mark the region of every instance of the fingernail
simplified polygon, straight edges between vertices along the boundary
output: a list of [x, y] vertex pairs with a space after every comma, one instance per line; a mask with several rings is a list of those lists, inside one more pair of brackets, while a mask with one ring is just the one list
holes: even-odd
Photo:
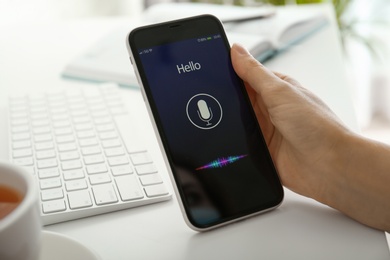
[[242, 44], [234, 43], [233, 46], [238, 53], [244, 55], [248, 55], [249, 53], [246, 48], [241, 45]]

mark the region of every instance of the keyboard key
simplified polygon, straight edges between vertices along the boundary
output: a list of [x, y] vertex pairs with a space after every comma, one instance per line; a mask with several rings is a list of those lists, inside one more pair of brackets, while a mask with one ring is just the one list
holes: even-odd
[[34, 135], [47, 134], [51, 133], [51, 128], [47, 126], [43, 126], [45, 127], [34, 127], [33, 129], [33, 133]]
[[84, 116], [88, 115], [88, 110], [72, 110], [70, 114], [71, 114], [72, 117], [77, 117]]
[[66, 209], [65, 201], [62, 199], [58, 200], [54, 200], [43, 202], [42, 203], [42, 207], [43, 213], [47, 213], [45, 214], [51, 213], [63, 211], [67, 210]]
[[28, 110], [28, 107], [26, 103], [27, 102], [26, 99], [21, 99], [15, 102], [11, 97], [9, 101], [10, 105], [10, 111], [13, 113], [24, 112]]
[[102, 143], [102, 147], [106, 149], [109, 148], [120, 147], [122, 145], [120, 140], [118, 139], [113, 139], [109, 140], [103, 140]]
[[50, 141], [51, 142], [46, 142], [36, 143], [35, 146], [35, 150], [38, 151], [52, 149], [54, 148], [54, 143]]
[[101, 153], [101, 149], [97, 146], [92, 146], [94, 147], [85, 147], [81, 149], [82, 153], [84, 156], [88, 155], [92, 155]]
[[98, 125], [96, 128], [98, 132], [102, 132], [111, 131], [115, 129], [114, 125], [110, 124], [106, 124], [104, 125]]
[[124, 175], [126, 176], [121, 176], [116, 178], [115, 181], [119, 191], [121, 199], [124, 201], [131, 200], [140, 199], [144, 197], [142, 190], [139, 185], [138, 182], [137, 177], [134, 175]]
[[22, 125], [27, 125], [29, 122], [27, 118], [19, 118], [11, 120], [11, 125], [15, 126]]
[[108, 158], [108, 162], [110, 166], [115, 166], [129, 164], [129, 159], [125, 156], [118, 156], [116, 157], [112, 157]]
[[99, 134], [99, 137], [101, 140], [114, 139], [118, 137], [117, 133], [112, 131], [108, 131], [110, 132], [104, 132]]
[[53, 108], [52, 110], [53, 114], [51, 118], [53, 121], [57, 121], [66, 120], [69, 118], [69, 115], [65, 113], [67, 112], [66, 108]]
[[82, 168], [82, 164], [80, 160], [69, 160], [71, 161], [67, 161], [61, 162], [61, 166], [62, 170], [66, 171], [67, 170], [79, 169]]
[[15, 141], [19, 141], [24, 140], [32, 138], [31, 137], [30, 133], [26, 132], [22, 133], [14, 134], [12, 136], [12, 140]]
[[[32, 114], [31, 116], [31, 120], [36, 121], [42, 120], [46, 120], [47, 122], [48, 118], [49, 118], [47, 113], [39, 113], [37, 114]], [[32, 124], [35, 125], [37, 124]]]
[[79, 116], [74, 118], [73, 121], [75, 124], [88, 123], [91, 121], [90, 117], [86, 115], [82, 115], [84, 116]]
[[56, 153], [55, 150], [45, 150], [47, 151], [42, 151], [36, 152], [36, 158], [39, 160], [52, 158], [56, 157]]
[[36, 143], [50, 141], [52, 140], [52, 135], [50, 134], [42, 134], [38, 135], [34, 135], [34, 140]]
[[77, 132], [77, 136], [79, 139], [86, 138], [90, 138], [95, 136], [95, 132], [93, 131], [79, 131]]
[[12, 152], [13, 158], [17, 158], [31, 156], [32, 154], [32, 149], [28, 148], [29, 149], [25, 149], [15, 150]]
[[107, 166], [104, 164], [94, 164], [96, 165], [91, 165], [87, 166], [87, 173], [90, 174], [103, 173], [108, 171]]
[[103, 117], [99, 118], [95, 118], [94, 120], [94, 123], [97, 125], [108, 124], [112, 122], [110, 117]]
[[134, 153], [136, 154], [131, 154], [130, 157], [133, 164], [136, 165], [147, 164], [152, 162], [152, 160], [148, 153]]
[[19, 133], [26, 132], [30, 131], [30, 127], [28, 125], [24, 125], [22, 126], [13, 126], [12, 129], [12, 133]]
[[31, 141], [29, 140], [25, 140], [27, 141], [19, 141], [13, 142], [12, 146], [14, 150], [15, 149], [30, 148], [31, 146]]
[[92, 202], [90, 194], [88, 190], [80, 190], [82, 191], [77, 191], [69, 192], [68, 195], [69, 207], [72, 209], [77, 209], [81, 208], [90, 207], [93, 205]]
[[103, 104], [91, 104], [93, 105], [89, 105], [91, 106], [89, 107], [91, 111], [92, 111], [106, 110], [107, 109], [105, 105]]
[[68, 112], [67, 108], [65, 107], [54, 107], [51, 109], [52, 115], [53, 113], [52, 118], [54, 120], [59, 120], [64, 119], [63, 115]]
[[137, 174], [140, 175], [155, 173], [159, 172], [158, 171], [157, 167], [153, 164], [146, 164], [142, 165], [139, 165], [135, 167]]
[[104, 157], [100, 154], [97, 155], [87, 156], [84, 157], [84, 163], [87, 165], [96, 164], [105, 162], [105, 161]]
[[98, 142], [96, 138], [88, 138], [86, 139], [81, 139], [79, 142], [79, 143], [81, 147], [90, 146], [98, 145]]
[[55, 189], [42, 190], [41, 193], [41, 200], [44, 201], [59, 199], [64, 198], [64, 194], [62, 188], [53, 188]]
[[111, 167], [111, 171], [114, 176], [118, 176], [122, 175], [131, 174], [133, 173], [133, 168], [129, 165], [120, 165], [122, 166]]
[[117, 147], [119, 148], [113, 148], [105, 149], [105, 154], [107, 157], [111, 157], [120, 155], [124, 155], [125, 153], [124, 149], [121, 147]]
[[26, 118], [28, 117], [28, 113], [25, 111], [21, 111], [19, 112], [15, 112], [11, 114], [11, 118]]
[[40, 188], [43, 190], [48, 189], [61, 187], [62, 185], [61, 179], [59, 178], [48, 178], [50, 179], [45, 179], [40, 181]]
[[84, 189], [88, 188], [88, 187], [87, 183], [85, 179], [79, 179], [77, 180], [66, 181], [65, 183], [65, 186], [67, 191], [72, 191]]
[[156, 184], [162, 183], [163, 181], [160, 175], [158, 174], [150, 174], [146, 175], [140, 176], [140, 180], [142, 184], [142, 185], [146, 186]]
[[111, 179], [109, 174], [107, 173], [100, 173], [102, 174], [98, 174], [92, 175], [89, 177], [90, 181], [91, 184], [94, 185], [98, 184], [107, 183], [111, 182]]
[[85, 175], [83, 169], [77, 169], [73, 170], [63, 171], [63, 176], [65, 181], [77, 179], [84, 178]]
[[145, 192], [148, 197], [155, 197], [164, 195], [168, 194], [168, 191], [165, 185], [159, 184], [155, 185], [153, 185], [144, 187]]
[[76, 124], [75, 127], [76, 131], [82, 131], [89, 130], [93, 129], [93, 125], [90, 123], [84, 123], [82, 124]]
[[93, 118], [106, 118], [110, 116], [109, 112], [106, 110], [100, 109], [104, 106], [102, 106], [98, 104], [93, 104], [92, 107], [92, 111], [91, 113]]
[[38, 171], [38, 175], [40, 179], [50, 178], [54, 177], [58, 177], [60, 176], [60, 172], [59, 172], [58, 168], [51, 168], [47, 169], [43, 169]]
[[22, 158], [17, 158], [13, 160], [14, 163], [20, 166], [30, 166], [34, 165], [34, 161], [32, 157], [24, 157]]
[[58, 146], [57, 147], [59, 152], [64, 152], [77, 150], [77, 147], [75, 143], [66, 143], [64, 144], [58, 144]]
[[71, 125], [70, 121], [66, 119], [62, 120], [57, 120], [53, 122], [53, 127], [56, 128], [61, 128], [70, 127]]
[[86, 110], [88, 109], [86, 105], [87, 104], [81, 103], [85, 101], [82, 99], [80, 99], [76, 101], [76, 103], [70, 105], [70, 110], [78, 112], [79, 111], [88, 111]]
[[57, 160], [54, 158], [55, 159], [50, 159], [38, 160], [37, 163], [37, 168], [39, 169], [50, 168], [58, 166]]
[[68, 152], [60, 153], [59, 156], [61, 161], [65, 161], [79, 159], [80, 157], [79, 152], [77, 151], [72, 151]]
[[100, 184], [102, 185], [97, 185], [92, 187], [92, 189], [95, 199], [96, 204], [99, 205], [103, 205], [113, 203], [119, 202], [118, 201], [114, 188], [112, 184]]
[[59, 135], [61, 136], [57, 136], [56, 139], [57, 143], [70, 143], [70, 142], [74, 143], [75, 139], [73, 135]]
[[71, 127], [66, 127], [62, 128], [56, 128], [55, 127], [54, 132], [56, 136], [64, 135], [68, 135], [73, 133], [73, 131]]
[[[31, 124], [34, 127], [48, 126], [50, 123], [49, 121], [45, 119], [44, 120], [40, 119], [42, 120], [33, 120]], [[43, 118], [47, 117], [46, 116], [46, 114], [42, 115]]]

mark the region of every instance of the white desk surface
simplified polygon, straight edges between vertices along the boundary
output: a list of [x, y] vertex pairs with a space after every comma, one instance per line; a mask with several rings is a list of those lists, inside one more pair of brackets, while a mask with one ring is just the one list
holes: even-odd
[[[279, 208], [271, 212], [206, 233], [197, 233], [189, 229], [183, 221], [176, 198], [163, 203], [91, 217], [45, 227], [46, 230], [62, 233], [80, 241], [97, 252], [104, 259], [288, 259], [390, 259], [384, 233], [361, 225], [330, 208], [286, 190], [285, 200]], [[7, 95], [13, 92], [34, 92], [61, 87], [76, 88], [82, 85], [94, 85], [86, 83], [61, 79], [60, 74], [65, 65], [101, 37], [112, 30], [127, 23], [127, 19], [105, 19], [83, 20], [36, 24], [32, 22], [15, 25], [0, 25], [0, 104], [4, 104]], [[344, 122], [352, 128], [357, 128], [352, 104], [345, 77], [341, 48], [332, 16], [330, 24], [305, 41], [297, 45], [265, 64], [275, 70], [281, 71], [294, 77], [325, 100]], [[161, 159], [139, 90], [133, 89], [123, 89], [124, 98], [138, 118], [136, 123], [145, 129], [144, 133], [155, 158], [161, 163]], [[7, 133], [5, 127], [0, 127], [0, 159], [7, 160]]]

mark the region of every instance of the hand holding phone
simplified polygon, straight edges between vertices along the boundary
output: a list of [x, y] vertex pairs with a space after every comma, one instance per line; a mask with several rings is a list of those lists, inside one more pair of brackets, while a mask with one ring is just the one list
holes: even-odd
[[283, 200], [283, 190], [244, 86], [241, 80], [234, 71], [230, 59], [230, 47], [221, 23], [218, 19], [210, 15], [204, 15], [185, 19], [137, 28], [130, 33], [127, 40], [127, 46], [159, 141], [186, 223], [195, 230], [200, 231], [207, 230], [276, 208]]

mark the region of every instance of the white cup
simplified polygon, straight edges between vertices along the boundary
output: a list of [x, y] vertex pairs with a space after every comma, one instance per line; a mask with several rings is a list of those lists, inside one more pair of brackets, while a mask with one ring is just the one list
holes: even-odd
[[19, 205], [12, 211], [2, 219], [0, 219], [0, 260], [37, 260], [39, 257], [41, 241], [42, 227], [39, 210], [37, 186], [33, 177], [23, 169], [6, 163], [0, 163], [0, 184], [12, 188], [20, 193], [23, 197]]

